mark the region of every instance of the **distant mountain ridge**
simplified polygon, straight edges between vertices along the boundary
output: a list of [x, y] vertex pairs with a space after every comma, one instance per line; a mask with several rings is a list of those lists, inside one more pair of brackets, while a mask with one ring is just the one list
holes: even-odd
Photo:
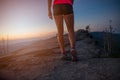
[[[104, 33], [102, 32], [90, 32], [90, 36], [91, 34], [93, 38], [97, 41], [98, 41], [101, 46], [103, 46], [103, 39]], [[113, 33], [113, 41], [115, 49], [115, 50], [119, 50], [120, 52], [119, 48], [120, 50], [120, 34], [118, 33]]]

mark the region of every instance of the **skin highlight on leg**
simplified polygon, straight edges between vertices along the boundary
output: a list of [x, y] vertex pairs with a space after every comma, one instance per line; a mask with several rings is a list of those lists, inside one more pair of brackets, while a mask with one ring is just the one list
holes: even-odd
[[72, 48], [74, 49], [75, 47], [75, 38], [74, 25], [74, 14], [67, 14], [69, 15], [64, 15], [64, 17], [66, 24], [69, 34], [69, 39], [71, 47]]
[[61, 51], [61, 53], [65, 53], [64, 42], [64, 38], [63, 33], [64, 33], [63, 20], [63, 15], [56, 15], [58, 16], [54, 16], [56, 25], [57, 26], [58, 36], [57, 34], [58, 41]]

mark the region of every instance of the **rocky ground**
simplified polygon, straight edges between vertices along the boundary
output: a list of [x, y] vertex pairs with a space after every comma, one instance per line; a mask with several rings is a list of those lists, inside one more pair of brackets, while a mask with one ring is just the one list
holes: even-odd
[[[79, 60], [78, 62], [66, 61], [61, 60], [60, 57], [61, 57], [59, 49], [57, 42], [57, 38], [55, 37], [42, 41], [38, 41], [23, 49], [18, 50], [11, 54], [0, 58], [0, 80], [120, 80], [120, 58], [104, 58], [105, 54], [103, 49], [97, 45], [95, 41], [89, 37], [88, 37], [86, 33], [80, 31], [80, 32], [76, 34], [77, 36], [76, 41], [77, 39], [77, 43], [76, 48], [78, 52], [78, 56]], [[67, 35], [65, 35], [65, 41], [66, 49], [70, 57], [71, 57], [69, 50], [70, 49], [69, 46]]]

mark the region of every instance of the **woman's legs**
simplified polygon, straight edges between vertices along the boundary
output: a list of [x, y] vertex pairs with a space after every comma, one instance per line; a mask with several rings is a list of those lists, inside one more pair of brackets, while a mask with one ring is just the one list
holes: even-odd
[[74, 14], [72, 13], [73, 14], [64, 15], [64, 17], [67, 27], [69, 34], [70, 45], [72, 49], [75, 49], [75, 38], [74, 25]]
[[62, 55], [63, 54], [65, 53], [64, 42], [64, 38], [63, 33], [64, 33], [63, 20], [63, 15], [56, 15], [58, 16], [54, 16], [56, 25], [57, 26], [58, 36], [58, 40], [61, 51]]
[[[71, 47], [72, 61], [77, 61], [77, 53], [75, 49], [75, 38], [74, 25], [74, 15], [72, 14], [68, 14], [70, 15], [64, 15], [64, 17], [67, 27], [69, 34], [70, 45]], [[63, 16], [61, 15], [56, 15], [58, 16], [54, 16], [57, 27], [58, 33], [58, 40], [60, 47], [62, 55], [63, 54], [65, 54], [63, 58], [63, 59], [67, 59], [67, 57], [64, 46], [64, 37], [63, 32], [64, 34], [63, 20]]]
[[71, 49], [72, 59], [72, 61], [77, 61], [78, 60], [77, 57], [77, 52], [75, 48], [75, 38], [74, 25], [74, 14], [72, 13], [73, 14], [65, 15], [64, 17], [67, 27], [69, 33], [69, 37]]

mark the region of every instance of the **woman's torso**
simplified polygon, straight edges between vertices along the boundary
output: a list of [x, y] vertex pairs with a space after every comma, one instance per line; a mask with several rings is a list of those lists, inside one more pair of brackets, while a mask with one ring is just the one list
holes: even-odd
[[54, 5], [59, 4], [68, 4], [73, 5], [73, 0], [54, 0]]

